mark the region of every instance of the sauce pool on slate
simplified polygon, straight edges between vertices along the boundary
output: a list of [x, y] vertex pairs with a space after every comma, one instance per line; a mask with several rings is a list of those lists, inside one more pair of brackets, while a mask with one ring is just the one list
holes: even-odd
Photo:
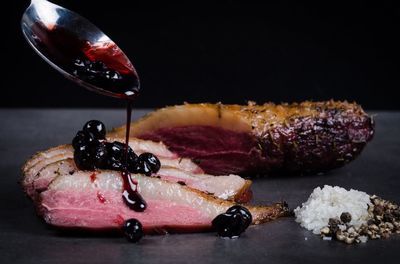
[[127, 118], [125, 150], [125, 168], [121, 173], [123, 180], [123, 192], [122, 196], [127, 206], [133, 210], [140, 212], [145, 211], [147, 204], [137, 190], [137, 183], [132, 181], [130, 173], [127, 168], [128, 164], [129, 135], [131, 118], [132, 106], [133, 101], [139, 93], [139, 78], [133, 66], [125, 55], [118, 47], [115, 43], [110, 40], [103, 42], [91, 43], [86, 40], [76, 38], [76, 35], [64, 28], [55, 26], [48, 31], [49, 27], [41, 23], [36, 23], [33, 27], [46, 27], [47, 30], [36, 30], [36, 32], [42, 32], [43, 35], [37, 37], [44, 43], [36, 43], [41, 46], [41, 52], [47, 57], [54, 58], [52, 62], [60, 67], [71, 76], [75, 77], [85, 82], [83, 85], [96, 91], [106, 95], [127, 100]]

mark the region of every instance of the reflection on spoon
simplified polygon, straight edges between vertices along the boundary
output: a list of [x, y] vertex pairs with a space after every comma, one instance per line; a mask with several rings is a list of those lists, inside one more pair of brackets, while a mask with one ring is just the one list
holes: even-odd
[[31, 4], [24, 13], [21, 23], [23, 33], [28, 42], [38, 54], [52, 66], [68, 78], [85, 87], [98, 93], [110, 96], [127, 99], [132, 99], [137, 96], [140, 88], [139, 78], [134, 67], [130, 61], [120, 48], [106, 35], [88, 20], [69, 10], [44, 0], [32, 0]]

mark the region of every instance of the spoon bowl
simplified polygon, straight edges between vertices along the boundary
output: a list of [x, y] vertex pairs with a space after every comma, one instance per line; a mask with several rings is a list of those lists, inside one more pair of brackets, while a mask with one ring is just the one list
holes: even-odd
[[105, 34], [97, 27], [85, 18], [74, 12], [45, 0], [32, 0], [30, 5], [24, 13], [21, 22], [22, 32], [28, 42], [37, 53], [54, 68], [69, 79], [90, 90], [105, 95], [120, 98], [132, 99], [138, 94], [140, 85], [139, 78], [133, 65], [121, 49]]

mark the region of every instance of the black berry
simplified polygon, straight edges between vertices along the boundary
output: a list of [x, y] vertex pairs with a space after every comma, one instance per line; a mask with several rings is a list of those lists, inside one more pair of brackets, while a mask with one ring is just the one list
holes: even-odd
[[217, 232], [219, 236], [224, 237], [235, 238], [239, 237], [241, 233], [245, 231], [246, 227], [245, 226], [245, 221], [240, 213], [225, 213], [219, 215], [212, 221], [212, 225], [213, 227]]
[[125, 221], [122, 229], [128, 241], [135, 243], [139, 241], [143, 236], [144, 235], [143, 230], [142, 224], [136, 219], [132, 218]]
[[82, 131], [89, 132], [93, 135], [95, 139], [105, 139], [106, 134], [106, 130], [105, 125], [101, 122], [97, 120], [89, 120], [84, 126]]
[[90, 149], [86, 146], [85, 145], [75, 149], [74, 154], [74, 160], [77, 167], [82, 170], [93, 170], [94, 168], [93, 155], [92, 157]]
[[134, 173], [139, 173], [140, 168], [138, 156], [130, 149], [128, 152], [128, 168], [129, 172]]
[[93, 73], [101, 73], [107, 69], [107, 68], [103, 62], [99, 61], [92, 61], [94, 62], [89, 62], [87, 65], [87, 70]]
[[[114, 170], [122, 170], [124, 167], [126, 157], [125, 156], [125, 144], [115, 141], [111, 143], [105, 143], [107, 149], [108, 155], [108, 168]], [[128, 146], [128, 168], [130, 172], [135, 173], [137, 172], [138, 157], [137, 156], [134, 152], [131, 147]]]
[[108, 164], [108, 156], [107, 149], [105, 145], [106, 144], [98, 144], [100, 145], [96, 146], [91, 154], [93, 155], [94, 166], [97, 168], [102, 169], [106, 169]]
[[250, 212], [247, 208], [244, 207], [239, 205], [236, 205], [231, 207], [225, 212], [232, 214], [239, 213], [243, 217], [245, 229], [252, 223], [252, 216]]
[[119, 171], [123, 170], [124, 167], [122, 161], [120, 160], [118, 160], [112, 157], [108, 157], [107, 164], [106, 168], [111, 170], [115, 170]]
[[[139, 155], [139, 161], [143, 162], [143, 169], [146, 170], [150, 169], [150, 174], [153, 173], [157, 173], [159, 170], [161, 166], [161, 164], [159, 160], [154, 154], [150, 153], [141, 153], [143, 154]], [[145, 174], [147, 175], [146, 172]]]
[[137, 163], [137, 173], [139, 173], [143, 174], [147, 176], [151, 176], [152, 172], [150, 165], [146, 162], [140, 159], [139, 159]]
[[82, 146], [92, 147], [98, 145], [99, 143], [99, 142], [91, 132], [84, 131], [80, 130], [82, 131], [78, 131], [72, 142], [74, 149], [76, 149]]
[[121, 81], [123, 78], [121, 74], [117, 71], [109, 68], [102, 62], [100, 61], [92, 61], [85, 59], [81, 59], [77, 58], [73, 65], [73, 74], [83, 80], [87, 81], [91, 83], [106, 85], [111, 85], [116, 83], [116, 81]]
[[122, 79], [122, 77], [117, 71], [113, 70], [108, 70], [104, 72], [103, 76], [108, 80], [116, 81]]
[[86, 139], [85, 139], [86, 137], [85, 133], [82, 131], [78, 131], [76, 135], [73, 139], [72, 144], [73, 148], [76, 149], [84, 145], [86, 145]]
[[[111, 142], [105, 142], [106, 129], [103, 123], [97, 120], [90, 120], [83, 126], [83, 130], [78, 131], [72, 142], [74, 149], [74, 159], [78, 168], [83, 170], [104, 169], [108, 169], [120, 171], [124, 171], [126, 168], [129, 172], [136, 173], [141, 173], [149, 176], [154, 173], [158, 172], [161, 166], [159, 159], [154, 155], [150, 153], [143, 153], [138, 157], [132, 149], [132, 148], [128, 146], [128, 152], [126, 158], [126, 144], [117, 141]], [[104, 70], [102, 64], [89, 62], [81, 60], [77, 60], [75, 63], [77, 67], [82, 67], [87, 71], [99, 71]], [[112, 74], [109, 70], [106, 74]]]
[[107, 150], [109, 154], [110, 157], [118, 161], [123, 161], [125, 153], [125, 144], [115, 141], [111, 143], [106, 143]]
[[131, 164], [136, 164], [138, 161], [138, 157], [131, 148], [129, 148], [128, 153], [128, 167]]

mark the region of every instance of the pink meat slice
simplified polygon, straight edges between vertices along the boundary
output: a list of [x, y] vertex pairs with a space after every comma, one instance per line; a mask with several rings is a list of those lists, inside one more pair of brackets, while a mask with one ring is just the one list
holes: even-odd
[[[132, 179], [138, 182], [138, 191], [148, 203], [148, 208], [143, 212], [136, 212], [129, 209], [124, 203], [121, 196], [122, 188], [122, 179], [119, 172], [106, 170], [98, 173], [93, 177], [93, 172], [78, 171], [72, 174], [60, 175], [53, 180], [46, 190], [40, 193], [40, 203], [36, 204], [46, 222], [57, 227], [91, 229], [99, 230], [120, 228], [124, 220], [131, 218], [137, 218], [143, 225], [146, 233], [173, 232], [197, 232], [209, 230], [211, 226], [211, 222], [217, 215], [226, 211], [229, 207], [233, 206], [234, 202], [226, 201], [182, 185], [153, 177], [148, 177], [137, 174], [132, 175]], [[288, 215], [287, 205], [277, 204], [269, 206], [247, 206], [253, 216], [253, 223], [260, 223], [269, 221], [278, 217]]]

